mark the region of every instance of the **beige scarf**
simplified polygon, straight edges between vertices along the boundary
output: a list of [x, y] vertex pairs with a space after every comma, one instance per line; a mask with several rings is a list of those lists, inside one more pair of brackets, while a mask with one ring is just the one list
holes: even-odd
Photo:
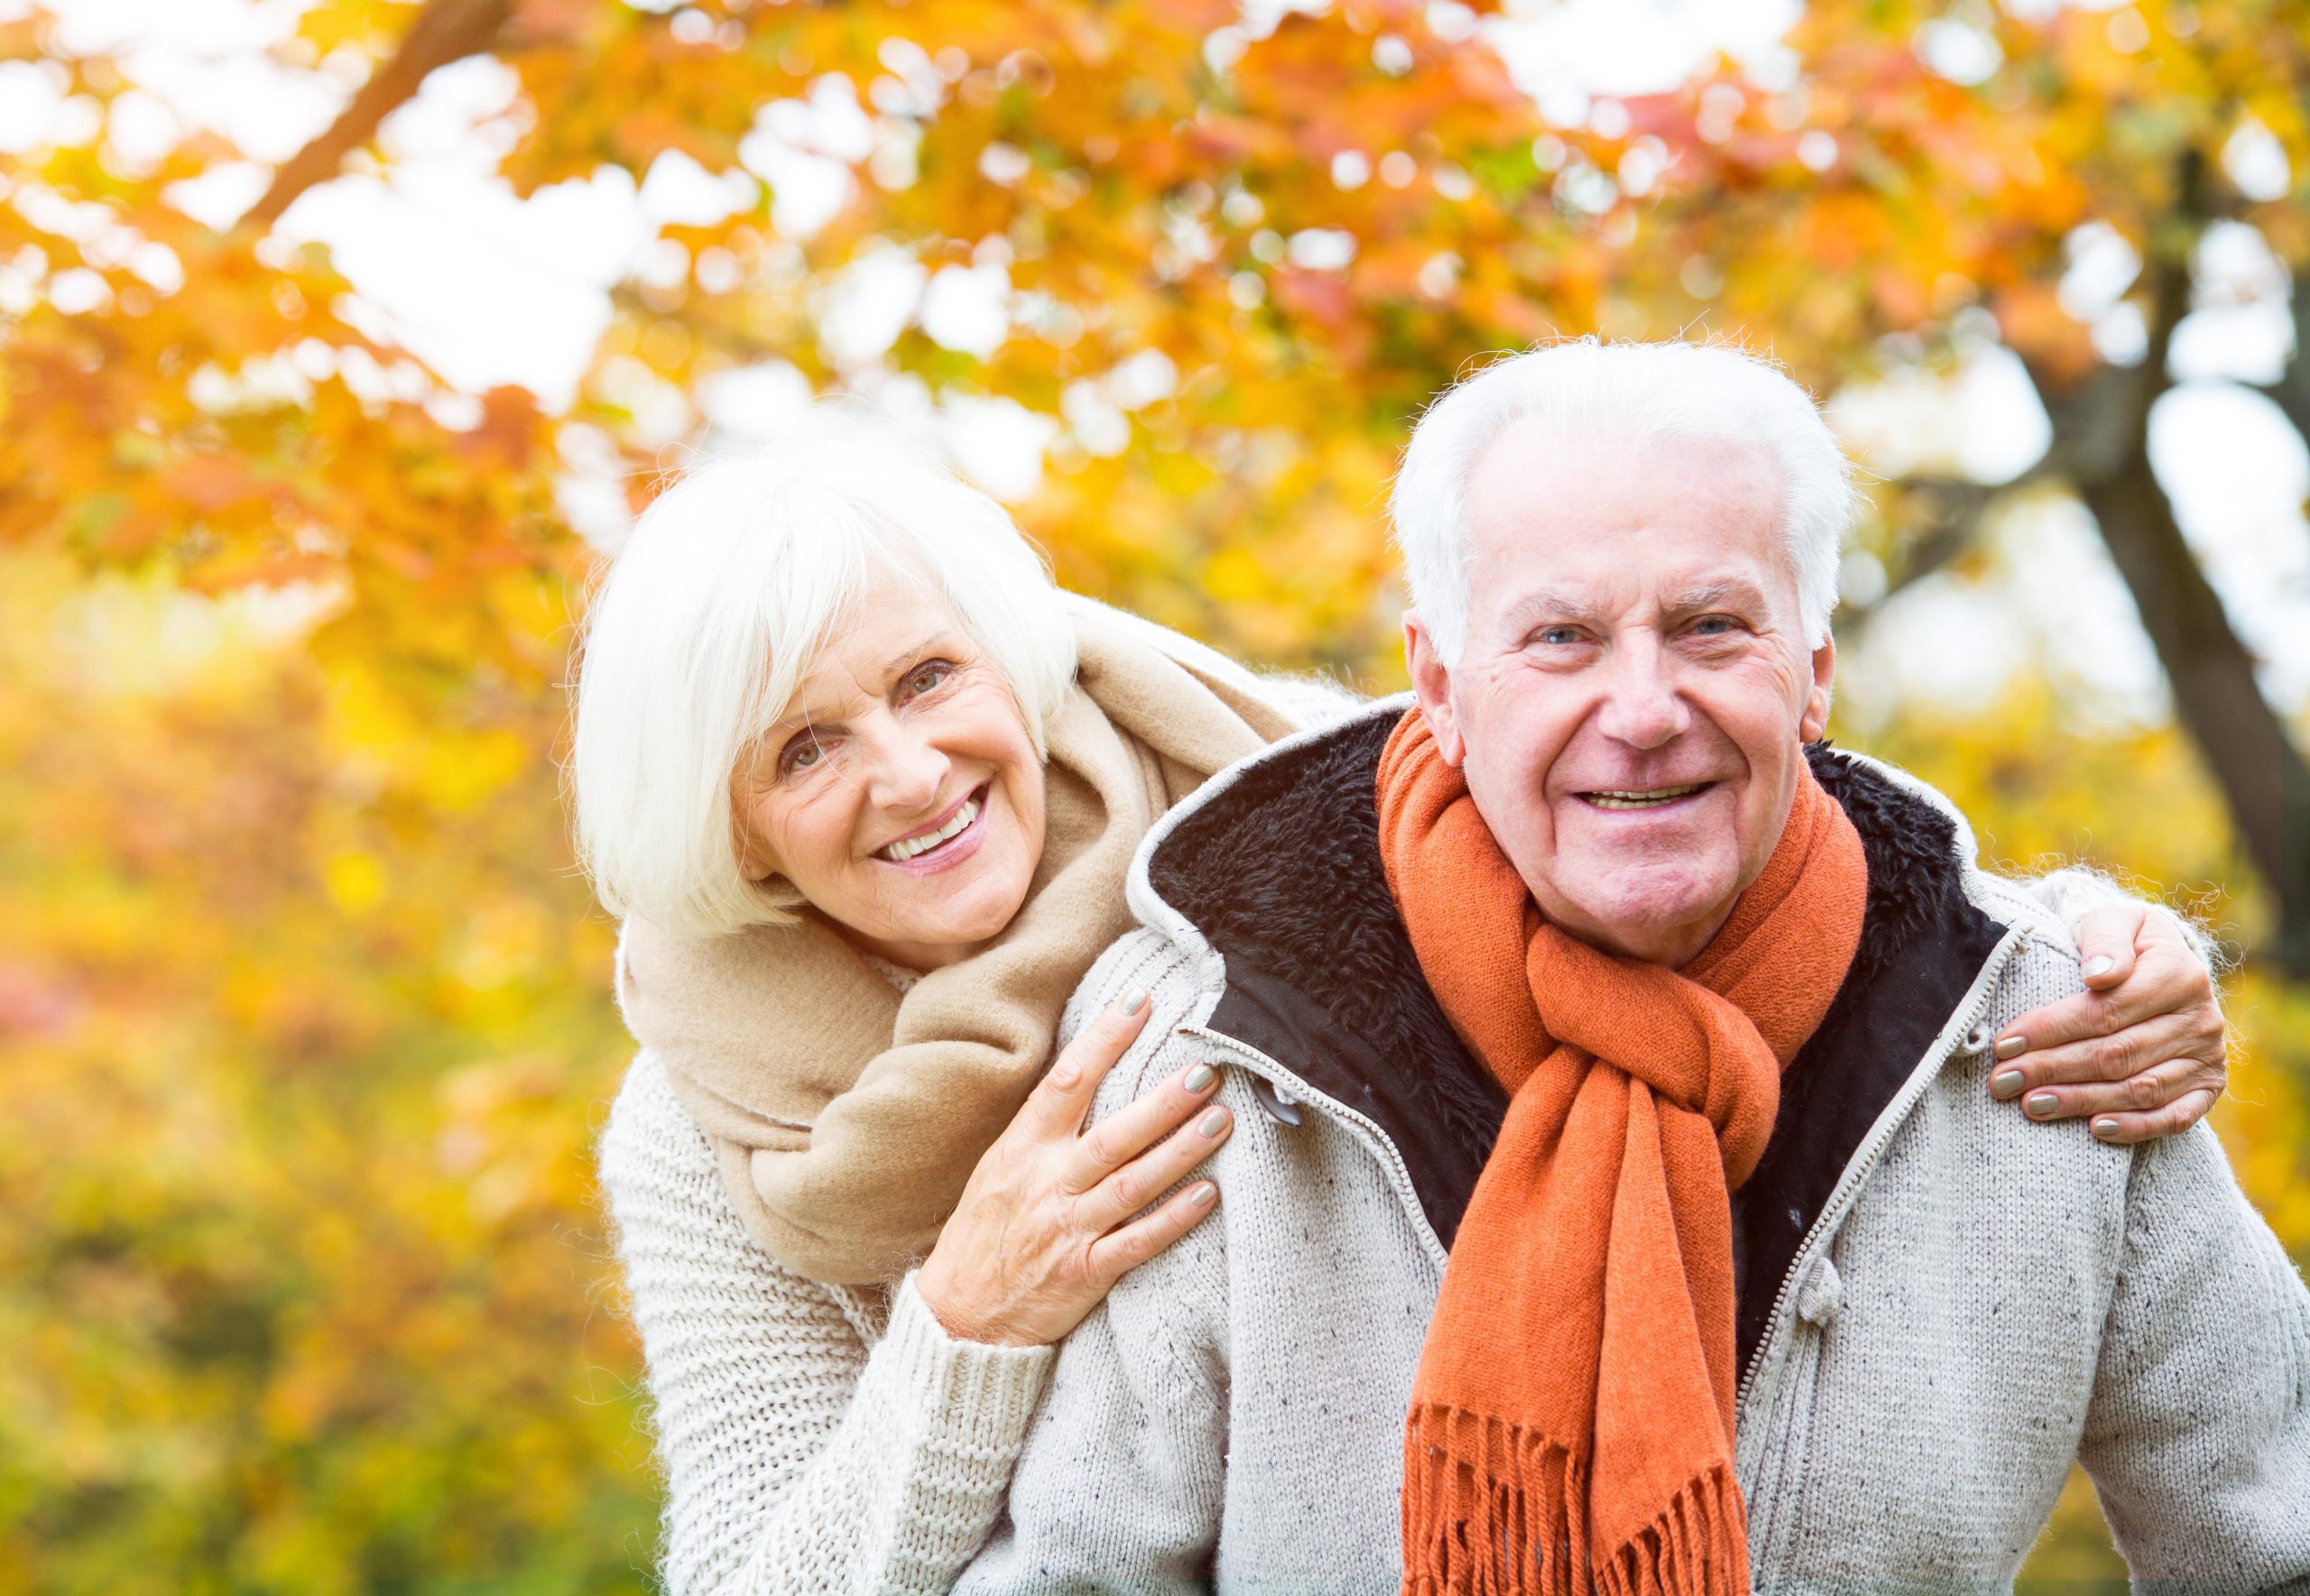
[[1255, 680], [1208, 650], [1130, 618], [1085, 606], [1077, 614], [1079, 681], [1048, 732], [1046, 846], [1024, 906], [998, 940], [973, 958], [927, 974], [901, 997], [853, 946], [815, 918], [700, 942], [630, 918], [620, 947], [619, 998], [629, 1029], [664, 1062], [678, 1096], [714, 1145], [725, 1182], [749, 1232], [785, 1266], [821, 1282], [852, 1284], [890, 1279], [929, 1250], [977, 1160], [1013, 1116], [1049, 1062], [1064, 1003], [1100, 953], [1132, 924], [1124, 899], [1126, 868], [1152, 822], [1221, 767], [1298, 728], [1261, 695]]

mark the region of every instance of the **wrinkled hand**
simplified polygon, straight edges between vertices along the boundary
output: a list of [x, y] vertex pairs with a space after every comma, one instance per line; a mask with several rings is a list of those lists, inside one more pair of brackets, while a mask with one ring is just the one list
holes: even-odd
[[2096, 906], [2081, 921], [2076, 933], [2087, 992], [2021, 1016], [1997, 1038], [1990, 1090], [2000, 1099], [2022, 1098], [2023, 1110], [2033, 1119], [2050, 1121], [2092, 1116], [2091, 1131], [2099, 1139], [2125, 1145], [2185, 1130], [2205, 1114], [2227, 1085], [2227, 1030], [2210, 977], [2170, 914], [2130, 902]]
[[1207, 1102], [1219, 1081], [1209, 1065], [1190, 1066], [1083, 1133], [1081, 1128], [1098, 1085], [1145, 1024], [1149, 1004], [1141, 992], [1135, 1011], [1112, 1007], [1061, 1053], [1010, 1126], [982, 1158], [918, 1277], [916, 1289], [943, 1327], [957, 1339], [1014, 1346], [1052, 1343], [1076, 1326], [1128, 1270], [1159, 1252], [1214, 1209], [1218, 1188], [1207, 1179], [1187, 1186], [1141, 1218], [1132, 1217], [1224, 1143], [1233, 1123], [1227, 1109], [1214, 1104], [1184, 1130], [1178, 1128]]

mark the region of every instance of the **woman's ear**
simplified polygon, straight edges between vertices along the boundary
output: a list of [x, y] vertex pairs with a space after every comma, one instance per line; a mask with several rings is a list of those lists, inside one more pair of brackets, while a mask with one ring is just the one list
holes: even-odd
[[1449, 669], [1443, 661], [1428, 627], [1415, 609], [1403, 613], [1407, 660], [1415, 693], [1439, 753], [1448, 767], [1458, 769], [1465, 756], [1465, 747], [1451, 701]]
[[737, 794], [734, 793], [731, 817], [732, 847], [742, 877], [751, 882], [762, 885], [778, 874], [778, 864], [772, 851], [754, 827], [748, 823]]

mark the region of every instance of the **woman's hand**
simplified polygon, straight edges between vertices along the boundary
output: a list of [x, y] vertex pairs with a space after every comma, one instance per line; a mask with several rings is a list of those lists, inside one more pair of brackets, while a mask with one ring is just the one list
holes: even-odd
[[1013, 1121], [978, 1163], [956, 1207], [917, 1278], [917, 1290], [940, 1324], [957, 1339], [1018, 1346], [1052, 1343], [1076, 1326], [1123, 1274], [1177, 1239], [1215, 1207], [1218, 1188], [1207, 1179], [1186, 1187], [1143, 1217], [1132, 1217], [1222, 1145], [1233, 1124], [1226, 1108], [1206, 1104], [1220, 1078], [1212, 1066], [1195, 1065], [1083, 1133], [1081, 1128], [1098, 1085], [1146, 1022], [1147, 995], [1138, 992], [1105, 1012], [1061, 1053]]
[[2019, 1097], [2030, 1118], [2047, 1121], [2092, 1116], [2091, 1133], [2107, 1142], [2129, 1144], [2186, 1130], [2207, 1112], [2227, 1085], [2226, 1027], [2207, 970], [2189, 947], [2173, 917], [2130, 902], [2097, 906], [2080, 921], [2077, 936], [2087, 992], [2023, 1015], [1997, 1038], [1990, 1090], [2001, 1100]]

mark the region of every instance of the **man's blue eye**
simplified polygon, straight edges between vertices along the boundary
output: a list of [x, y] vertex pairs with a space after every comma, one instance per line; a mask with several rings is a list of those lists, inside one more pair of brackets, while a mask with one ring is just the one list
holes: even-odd
[[1545, 629], [1538, 634], [1539, 641], [1548, 644], [1559, 646], [1571, 644], [1578, 641], [1577, 629], [1567, 626], [1557, 626]]
[[1693, 623], [1692, 631], [1705, 635], [1720, 635], [1732, 628], [1734, 623], [1730, 617], [1715, 615], [1703, 617]]

